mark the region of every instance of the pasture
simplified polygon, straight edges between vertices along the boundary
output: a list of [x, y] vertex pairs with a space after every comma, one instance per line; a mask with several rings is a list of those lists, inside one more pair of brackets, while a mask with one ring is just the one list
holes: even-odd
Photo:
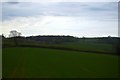
[[3, 48], [3, 54], [2, 52], [3, 60], [2, 58], [3, 64], [3, 78], [118, 78], [118, 57], [117, 55], [99, 54], [83, 52], [72, 51], [60, 50], [54, 49], [40, 48], [16, 47], [13, 47], [9, 48]]

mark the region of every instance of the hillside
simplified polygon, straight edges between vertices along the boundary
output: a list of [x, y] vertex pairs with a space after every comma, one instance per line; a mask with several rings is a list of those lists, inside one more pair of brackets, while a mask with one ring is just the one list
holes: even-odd
[[119, 51], [119, 42], [120, 38], [114, 37], [104, 37], [88, 38], [79, 38], [71, 36], [51, 36], [47, 35], [49, 36], [37, 36], [21, 37], [20, 37], [4, 38], [6, 37], [2, 38], [3, 42], [3, 47], [30, 47], [43, 48], [58, 49], [67, 50], [76, 51], [87, 52], [100, 53], [107, 54], [120, 55], [116, 53], [120, 52]]
[[3, 71], [3, 78], [28, 78], [26, 79], [33, 78], [120, 78], [118, 77], [119, 73], [118, 70], [119, 50], [120, 48], [118, 42], [119, 44], [119, 38], [112, 37], [96, 38], [78, 38], [70, 36], [32, 36], [28, 37], [17, 37], [7, 38], [3, 37], [2, 40], [2, 56], [3, 65], [2, 63]]

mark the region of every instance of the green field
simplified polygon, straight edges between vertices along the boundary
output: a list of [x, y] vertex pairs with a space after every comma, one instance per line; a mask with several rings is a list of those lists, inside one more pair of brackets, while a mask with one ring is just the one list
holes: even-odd
[[11, 48], [3, 48], [3, 54], [2, 52], [3, 60], [3, 78], [118, 78], [118, 56], [112, 55], [99, 54], [80, 52], [73, 51], [57, 50], [53, 49], [35, 48], [30, 48], [15, 47]]

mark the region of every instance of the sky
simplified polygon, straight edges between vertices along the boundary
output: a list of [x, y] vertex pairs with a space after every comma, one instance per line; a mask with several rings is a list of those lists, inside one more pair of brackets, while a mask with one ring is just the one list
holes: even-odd
[[84, 36], [87, 37], [105, 37], [110, 35], [113, 36], [117, 37], [118, 35], [118, 2], [78, 2], [70, 0], [68, 3], [68, 1], [56, 0], [58, 1], [52, 0], [50, 3], [48, 0], [44, 0], [41, 2], [4, 2], [0, 3], [0, 7], [2, 7], [2, 18], [0, 21], [1, 22], [0, 25], [2, 29], [2, 31], [0, 34], [2, 34], [2, 33], [7, 36], [8, 36], [10, 31], [13, 30], [17, 30], [17, 31], [22, 33], [23, 36], [40, 35], [68, 35], [80, 37]]

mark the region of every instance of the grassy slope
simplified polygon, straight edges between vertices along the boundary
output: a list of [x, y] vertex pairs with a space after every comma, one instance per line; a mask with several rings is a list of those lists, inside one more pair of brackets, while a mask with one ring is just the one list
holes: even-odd
[[73, 48], [83, 50], [94, 51], [107, 52], [111, 52], [115, 53], [115, 47], [113, 45], [109, 44], [105, 44], [91, 43], [67, 43], [69, 44], [66, 43], [62, 44], [55, 45], [58, 46], [70, 48]]
[[[116, 53], [116, 47], [114, 45], [105, 43], [104, 44], [102, 43], [92, 43], [88, 42], [90, 43], [84, 42], [68, 42], [57, 44], [43, 44], [33, 41], [19, 40], [18, 41], [19, 46], [20, 45], [35, 46], [52, 47], [50, 48], [54, 47], [58, 47], [59, 49], [59, 47], [63, 48], [67, 48], [80, 50], [91, 51], [105, 52], [112, 53]], [[3, 39], [3, 45], [8, 46], [14, 46], [15, 45], [13, 41], [14, 40]]]
[[118, 73], [118, 58], [117, 56], [100, 54], [84, 53], [77, 52], [71, 51], [67, 51], [50, 49], [34, 48], [20, 48], [16, 47], [18, 48], [4, 48], [3, 51], [3, 77], [25, 77], [30, 78], [30, 77], [34, 78], [45, 77], [78, 77], [82, 78], [87, 77], [85, 78], [96, 77], [108, 77], [112, 78], [113, 77], [117, 77]]

